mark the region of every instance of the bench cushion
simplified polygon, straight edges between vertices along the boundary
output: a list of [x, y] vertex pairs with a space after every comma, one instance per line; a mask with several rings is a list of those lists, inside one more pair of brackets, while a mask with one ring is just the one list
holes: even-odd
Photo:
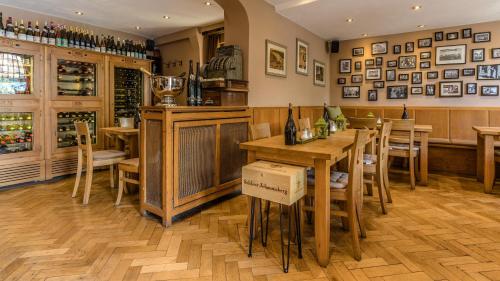
[[364, 154], [363, 159], [363, 164], [367, 165], [376, 164], [377, 162], [377, 155], [368, 154]]
[[93, 152], [93, 158], [96, 160], [101, 160], [117, 158], [124, 157], [126, 156], [126, 153], [124, 151], [112, 150], [99, 150], [101, 151], [97, 151]]
[[[334, 172], [331, 173], [330, 178], [330, 187], [336, 189], [341, 189], [345, 188], [348, 184], [348, 173], [334, 171]], [[314, 186], [315, 182], [314, 181], [315, 176], [314, 174], [314, 170], [310, 170], [308, 171], [307, 180], [307, 184], [310, 186]]]
[[[390, 143], [389, 145], [389, 149], [392, 150], [409, 150], [409, 144], [395, 143]], [[413, 148], [414, 151], [419, 151], [420, 149], [420, 147], [415, 145]]]

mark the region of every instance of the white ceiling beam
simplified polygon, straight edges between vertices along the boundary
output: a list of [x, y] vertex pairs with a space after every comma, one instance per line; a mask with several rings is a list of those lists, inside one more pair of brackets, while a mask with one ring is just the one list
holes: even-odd
[[289, 9], [295, 8], [312, 3], [317, 1], [319, 0], [290, 0], [279, 4], [275, 5], [275, 10], [279, 12], [279, 11], [283, 11]]

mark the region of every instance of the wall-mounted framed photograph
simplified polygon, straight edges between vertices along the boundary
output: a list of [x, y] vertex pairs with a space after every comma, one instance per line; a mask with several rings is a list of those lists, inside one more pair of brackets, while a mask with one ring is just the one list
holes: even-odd
[[266, 40], [266, 60], [265, 71], [266, 75], [269, 75], [281, 77], [287, 77], [287, 47], [283, 45], [277, 43], [270, 40]]
[[500, 64], [494, 64], [492, 65], [478, 65], [477, 68], [476, 76], [477, 80], [500, 80]]
[[383, 64], [383, 58], [381, 57], [376, 57], [375, 60], [375, 65], [378, 66], [382, 66]]
[[412, 72], [412, 84], [421, 84], [422, 82], [422, 72]]
[[401, 45], [394, 45], [393, 48], [393, 54], [400, 54], [401, 52]]
[[386, 70], [386, 81], [396, 81], [396, 70], [392, 69], [388, 70]]
[[420, 64], [420, 68], [422, 69], [426, 69], [431, 68], [431, 62], [429, 61], [421, 61]]
[[432, 79], [438, 79], [438, 72], [436, 71], [431, 71], [427, 72], [427, 79], [431, 80]]
[[396, 61], [398, 60], [390, 60], [386, 62], [388, 68], [389, 67], [397, 67], [398, 62]]
[[362, 69], [362, 63], [361, 61], [357, 61], [354, 63], [354, 67], [355, 71], [361, 71]]
[[366, 70], [365, 79], [368, 80], [380, 80], [381, 78], [381, 68], [367, 68]]
[[355, 47], [357, 48], [353, 48], [352, 51], [352, 56], [364, 56], [364, 47]]
[[418, 48], [428, 48], [432, 47], [432, 38], [426, 38], [422, 39], [418, 39]]
[[449, 32], [451, 33], [446, 33], [446, 39], [449, 40], [457, 40], [459, 37], [459, 33], [457, 32]]
[[471, 38], [472, 36], [472, 29], [470, 28], [464, 28], [466, 29], [462, 29], [462, 39], [464, 39]]
[[438, 65], [464, 64], [466, 63], [467, 45], [463, 44], [461, 45], [440, 46], [436, 47], [436, 60], [435, 64]]
[[350, 59], [340, 59], [339, 62], [339, 73], [351, 73], [352, 71], [352, 60]]
[[388, 52], [388, 42], [386, 41], [382, 41], [384, 42], [378, 42], [372, 43], [372, 49], [371, 51], [372, 55], [387, 54]]
[[296, 41], [296, 72], [297, 74], [306, 75], [306, 77], [309, 73], [309, 44], [306, 42], [302, 40], [297, 38]]
[[416, 67], [416, 62], [417, 60], [416, 55], [412, 55], [408, 56], [400, 56], [398, 59], [398, 68], [401, 69], [415, 69]]
[[358, 86], [343, 86], [343, 98], [360, 98], [360, 87]]
[[342, 77], [337, 79], [337, 84], [341, 85], [346, 84], [346, 78]]
[[423, 93], [423, 88], [421, 87], [411, 87], [411, 95], [422, 95]]
[[383, 81], [374, 81], [373, 83], [373, 87], [377, 89], [380, 88], [384, 88], [385, 86], [385, 82]]
[[466, 94], [469, 95], [476, 95], [477, 93], [477, 83], [467, 83], [466, 86]]
[[325, 64], [319, 61], [315, 60], [313, 62], [313, 84], [319, 86], [326, 86], [326, 81], [327, 77], [326, 72], [326, 68]]
[[363, 75], [361, 74], [355, 74], [357, 75], [352, 75], [351, 78], [351, 83], [362, 83], [363, 81]]
[[485, 50], [486, 49], [482, 48], [471, 49], [471, 58], [472, 62], [481, 62], [485, 60]]
[[443, 79], [458, 79], [459, 77], [459, 69], [447, 69], [443, 71]]
[[421, 52], [420, 55], [420, 59], [430, 59], [431, 57], [431, 52]]
[[388, 86], [387, 89], [387, 99], [407, 99], [408, 97], [408, 86], [406, 85], [399, 85], [395, 86]]
[[375, 60], [373, 59], [366, 59], [365, 62], [365, 66], [374, 66], [375, 64]]
[[442, 97], [461, 97], [463, 96], [462, 87], [463, 86], [462, 81], [449, 81], [451, 82], [445, 81], [441, 81], [439, 82], [440, 90], [439, 96]]
[[400, 81], [408, 81], [409, 79], [409, 74], [403, 73], [401, 74], [399, 74], [398, 79]]
[[413, 53], [414, 51], [414, 42], [406, 42], [405, 45], [405, 52], [408, 53]]
[[373, 89], [369, 90], [368, 91], [368, 101], [377, 101], [378, 97], [378, 91]]
[[491, 51], [491, 58], [494, 59], [500, 58], [500, 48], [492, 48]]
[[462, 70], [462, 76], [475, 76], [475, 68], [465, 68], [463, 69]]
[[437, 41], [443, 41], [444, 39], [444, 34], [441, 30], [440, 32], [435, 32], [434, 35], [434, 40]]
[[476, 43], [490, 42], [491, 40], [491, 33], [489, 32], [480, 32], [478, 33], [474, 33], [473, 36], [473, 42]]
[[427, 84], [426, 86], [426, 90], [425, 95], [428, 96], [435, 96], [435, 85], [433, 84]]
[[482, 86], [481, 87], [481, 95], [484, 96], [499, 96], [499, 86], [497, 85], [484, 85]]

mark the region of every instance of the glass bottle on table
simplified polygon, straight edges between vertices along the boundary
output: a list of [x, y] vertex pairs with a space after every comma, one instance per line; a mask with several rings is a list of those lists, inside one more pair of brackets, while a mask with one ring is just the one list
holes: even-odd
[[288, 114], [288, 118], [285, 127], [284, 135], [285, 139], [285, 145], [295, 145], [296, 143], [296, 137], [297, 129], [294, 122], [293, 115], [292, 105], [293, 104], [289, 103]]
[[407, 109], [405, 103], [403, 106], [403, 111], [401, 119], [409, 119], [409, 117]]
[[324, 107], [323, 118], [325, 121], [327, 125], [326, 129], [327, 135], [328, 136], [329, 136], [331, 132], [330, 131], [330, 120], [328, 112], [328, 108], [326, 103], [324, 103]]

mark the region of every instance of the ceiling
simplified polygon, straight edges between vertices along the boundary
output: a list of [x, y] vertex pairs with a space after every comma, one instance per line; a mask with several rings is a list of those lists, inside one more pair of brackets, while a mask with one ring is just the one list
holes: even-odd
[[[0, 0], [0, 4], [71, 20], [96, 26], [143, 36], [150, 38], [154, 38], [192, 27], [206, 25], [222, 21], [224, 17], [224, 10], [213, 1], [211, 6], [205, 5], [206, 0], [144, 0], [140, 1], [134, 0], [21, 0]], [[81, 11], [84, 15], [76, 15], [76, 11]], [[136, 26], [141, 26], [140, 30], [136, 30]], [[162, 17], [169, 16], [168, 20]]]
[[[325, 39], [345, 40], [359, 38], [366, 34], [371, 37], [376, 36], [394, 34], [413, 31], [439, 28], [491, 21], [500, 20], [500, 0], [360, 0], [356, 1], [352, 0], [265, 0], [273, 5], [278, 13]], [[411, 8], [416, 5], [420, 5], [422, 9], [415, 11]], [[351, 23], [346, 22], [348, 18], [354, 19]], [[418, 25], [426, 25], [422, 28], [417, 28]]]

